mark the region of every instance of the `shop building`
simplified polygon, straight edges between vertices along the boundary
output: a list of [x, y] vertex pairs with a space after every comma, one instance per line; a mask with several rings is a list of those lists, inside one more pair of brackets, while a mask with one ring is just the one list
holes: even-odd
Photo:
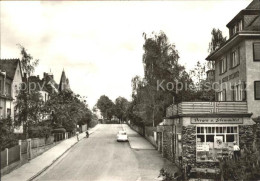
[[230, 38], [219, 48], [208, 56], [207, 60], [213, 62], [212, 70], [208, 71], [209, 79], [216, 91], [215, 102], [183, 102], [169, 106], [166, 112], [166, 116], [161, 124], [157, 126], [157, 139], [158, 149], [163, 156], [171, 160], [184, 168], [190, 167], [203, 170], [207, 172], [211, 170], [213, 172], [219, 169], [219, 161], [226, 157], [233, 158], [234, 144], [238, 144], [241, 149], [245, 147], [252, 148], [254, 140], [253, 128], [255, 124], [252, 118], [260, 116], [260, 0], [255, 0], [251, 2], [247, 8], [239, 12], [227, 25], [230, 31]]
[[234, 142], [242, 147], [246, 146], [248, 148], [252, 147], [254, 139], [253, 136], [253, 125], [256, 123], [251, 119], [252, 114], [247, 111], [247, 102], [180, 102], [182, 103], [170, 105], [167, 109], [167, 113], [164, 120], [157, 128], [157, 136], [158, 150], [167, 158], [179, 165], [185, 168], [189, 165], [193, 168], [200, 169], [210, 169], [217, 170], [219, 161], [226, 157], [233, 157], [233, 150]]

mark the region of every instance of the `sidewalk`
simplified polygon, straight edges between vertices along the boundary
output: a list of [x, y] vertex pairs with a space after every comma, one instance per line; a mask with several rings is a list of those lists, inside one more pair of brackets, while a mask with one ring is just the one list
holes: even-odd
[[129, 127], [128, 125], [124, 124], [122, 126], [124, 130], [126, 130], [128, 136], [128, 140], [131, 148], [133, 149], [144, 150], [155, 150], [155, 147], [143, 137]]
[[[60, 143], [37, 157], [31, 160], [27, 163], [22, 166], [21, 167], [2, 177], [2, 181], [24, 181], [31, 180], [37, 176], [53, 164], [59, 158], [67, 151], [78, 142], [76, 136], [73, 137], [65, 140]], [[99, 125], [96, 125], [95, 127], [89, 130], [89, 134], [91, 134], [99, 128]], [[80, 133], [79, 138], [80, 140], [84, 138], [86, 135], [85, 133]]]

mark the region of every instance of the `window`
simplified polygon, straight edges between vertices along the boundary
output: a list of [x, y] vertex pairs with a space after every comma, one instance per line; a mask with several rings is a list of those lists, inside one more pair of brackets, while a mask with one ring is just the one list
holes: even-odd
[[221, 59], [220, 64], [219, 62], [220, 74], [221, 74], [225, 73], [227, 69], [227, 63], [226, 58], [222, 58], [224, 59]]
[[240, 59], [239, 61], [240, 57], [239, 55], [240, 49], [241, 48], [237, 48], [236, 50], [231, 53], [231, 59], [230, 57], [231, 63], [230, 69], [231, 68], [235, 67], [240, 64]]
[[234, 141], [238, 142], [238, 126], [197, 126], [196, 141], [196, 157], [197, 161], [213, 161], [217, 162], [223, 158], [224, 157], [229, 155], [229, 154], [233, 153], [233, 143]]
[[241, 19], [238, 23], [238, 31], [244, 30], [243, 29], [243, 21]]
[[11, 96], [11, 85], [12, 84], [6, 83], [5, 89], [5, 93], [6, 95]]
[[7, 117], [11, 117], [11, 109], [7, 108]]
[[0, 80], [0, 93], [4, 93], [2, 91], [2, 80]]
[[226, 90], [225, 89], [219, 92], [217, 92], [217, 100], [220, 101], [226, 101]]
[[260, 81], [255, 81], [254, 84], [254, 88], [255, 100], [260, 100]]
[[253, 57], [254, 61], [260, 61], [260, 42], [258, 43], [254, 43], [253, 46]]
[[243, 97], [243, 89], [242, 84], [237, 84], [239, 85], [235, 85], [234, 88], [234, 101], [242, 101]]
[[235, 25], [232, 30], [232, 34], [235, 35], [237, 31], [237, 25]]

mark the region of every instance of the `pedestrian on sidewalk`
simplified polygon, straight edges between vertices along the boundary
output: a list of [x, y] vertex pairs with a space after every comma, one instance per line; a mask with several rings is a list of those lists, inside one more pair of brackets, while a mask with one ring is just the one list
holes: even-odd
[[89, 133], [87, 129], [86, 134], [87, 139], [89, 137]]
[[77, 138], [77, 141], [79, 141], [79, 132], [77, 130], [76, 134]]

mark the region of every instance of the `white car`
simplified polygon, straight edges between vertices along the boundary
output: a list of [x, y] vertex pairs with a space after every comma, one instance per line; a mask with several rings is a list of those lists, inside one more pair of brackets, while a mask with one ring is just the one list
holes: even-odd
[[126, 131], [119, 131], [117, 135], [117, 141], [128, 141], [128, 139]]

